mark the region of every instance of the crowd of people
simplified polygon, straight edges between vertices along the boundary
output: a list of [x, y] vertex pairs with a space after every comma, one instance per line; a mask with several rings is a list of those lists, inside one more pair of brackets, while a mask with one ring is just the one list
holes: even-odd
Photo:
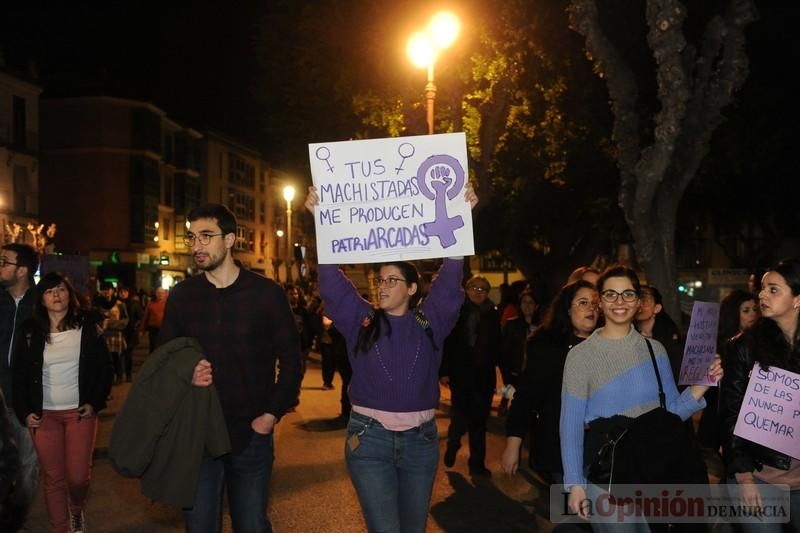
[[[537, 288], [521, 281], [503, 289], [499, 307], [490, 299], [490, 280], [478, 275], [463, 281], [464, 257], [445, 258], [429, 287], [412, 263], [394, 260], [377, 266], [375, 301], [369, 301], [336, 265], [318, 265], [318, 287], [305, 295], [302, 286], [284, 286], [243, 269], [232, 257], [237, 221], [226, 207], [211, 203], [190, 212], [186, 240], [201, 273], [167, 291], [158, 288], [148, 302], [129, 289], [101, 282], [97, 295], [88, 303], [61, 273], [49, 273], [33, 284], [39, 260], [32, 248], [18, 244], [3, 245], [0, 260], [0, 339], [5, 356], [0, 365], [0, 404], [6, 415], [0, 423], [0, 531], [22, 530], [41, 470], [51, 531], [61, 533], [85, 532], [85, 510], [98, 417], [116, 384], [133, 381], [128, 401], [118, 417], [109, 455], [118, 472], [143, 478], [143, 493], [183, 507], [187, 532], [219, 531], [226, 493], [234, 531], [272, 531], [266, 512], [274, 454], [273, 429], [285, 413], [295, 410], [310, 351], [321, 354], [322, 390], [335, 390], [334, 375], [341, 375], [339, 416], [346, 427], [344, 459], [369, 531], [424, 532], [438, 464], [453, 469], [467, 434], [469, 474], [488, 478], [486, 434], [496, 395], [500, 395], [497, 415], [506, 418], [506, 445], [500, 461], [506, 474], [517, 474], [528, 442], [528, 466], [545, 483], [563, 485], [571, 514], [586, 519], [597, 532], [609, 527], [593, 521], [587, 502], [605, 487], [591, 473], [600, 435], [636, 424], [660, 409], [662, 423], [723, 458], [727, 482], [747, 505], [760, 505], [763, 485], [789, 485], [793, 527], [800, 531], [800, 460], [732, 435], [753, 363], [800, 373], [800, 261], [784, 261], [763, 275], [761, 288], [733, 291], [720, 303], [719, 354], [706, 372], [718, 385], [676, 386], [684, 342], [681, 330], [667, 314], [659, 288], [641, 284], [635, 271], [623, 266], [575, 269], [547, 306]], [[445, 449], [441, 459], [435, 416], [443, 387], [450, 390], [451, 406]], [[175, 465], [175, 450], [144, 443], [167, 430], [177, 442], [195, 442]], [[146, 333], [151, 353], [134, 381], [131, 353]], [[170, 465], [157, 473], [145, 472], [134, 449], [149, 449], [145, 462]], [[138, 424], [145, 410], [168, 401], [160, 419]], [[313, 213], [319, 198], [312, 186], [304, 206]], [[463, 199], [474, 207], [478, 198], [468, 185]], [[178, 376], [186, 374], [183, 382], [164, 380], [166, 367]], [[681, 422], [694, 418], [698, 428]]]

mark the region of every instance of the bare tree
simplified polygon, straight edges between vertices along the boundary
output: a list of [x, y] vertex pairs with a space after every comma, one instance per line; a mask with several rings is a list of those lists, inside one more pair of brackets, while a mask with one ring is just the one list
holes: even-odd
[[[723, 120], [722, 110], [733, 101], [734, 95], [749, 75], [749, 64], [745, 49], [745, 27], [758, 18], [752, 0], [730, 0], [724, 15], [710, 17], [697, 47], [687, 44], [684, 29], [688, 8], [679, 0], [647, 0], [645, 14], [648, 29], [647, 41], [655, 60], [658, 110], [652, 117], [643, 116], [635, 71], [603, 31], [596, 0], [571, 0], [569, 11], [571, 28], [585, 37], [587, 55], [599, 75], [606, 80], [614, 117], [613, 134], [621, 180], [618, 200], [633, 238], [637, 260], [644, 270], [649, 282], [661, 288], [664, 294], [667, 313], [680, 318], [676, 285], [675, 233], [677, 212], [680, 200], [708, 151], [713, 132]], [[647, 126], [652, 126], [652, 140], [646, 137]]]

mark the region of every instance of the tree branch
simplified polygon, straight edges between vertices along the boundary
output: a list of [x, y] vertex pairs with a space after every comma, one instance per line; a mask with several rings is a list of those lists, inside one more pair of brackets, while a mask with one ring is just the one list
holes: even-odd
[[[725, 15], [724, 24], [715, 19], [709, 26], [709, 30], [706, 34], [707, 45], [701, 58], [704, 68], [716, 66], [706, 77], [705, 83], [696, 85], [684, 128], [682, 147], [688, 154], [676, 168], [677, 194], [681, 195], [694, 177], [702, 161], [709, 149], [709, 142], [714, 131], [724, 119], [721, 110], [734, 100], [734, 94], [743, 84], [749, 73], [749, 61], [745, 46], [745, 26], [758, 19], [757, 12], [752, 0], [733, 0]], [[715, 45], [715, 41], [719, 41], [720, 45]], [[706, 56], [706, 52], [714, 55]]]
[[632, 192], [637, 187], [635, 169], [640, 153], [639, 115], [636, 110], [639, 96], [635, 76], [611, 42], [604, 36], [600, 23], [596, 4], [594, 0], [572, 0], [568, 9], [571, 29], [585, 37], [587, 58], [594, 63], [595, 71], [601, 78], [605, 78], [609, 92], [614, 119], [613, 134], [618, 150], [617, 160], [621, 171], [620, 204], [628, 219], [635, 204]]
[[639, 209], [650, 212], [659, 187], [674, 157], [676, 143], [681, 131], [682, 122], [686, 112], [686, 104], [689, 99], [689, 81], [682, 59], [682, 53], [687, 45], [682, 30], [687, 15], [684, 7], [678, 0], [649, 0], [647, 4], [646, 17], [649, 28], [648, 41], [657, 65], [656, 75], [658, 90], [658, 99], [661, 105], [661, 111], [654, 117], [655, 136], [653, 144], [643, 150], [636, 169], [638, 180], [635, 198], [635, 202]]

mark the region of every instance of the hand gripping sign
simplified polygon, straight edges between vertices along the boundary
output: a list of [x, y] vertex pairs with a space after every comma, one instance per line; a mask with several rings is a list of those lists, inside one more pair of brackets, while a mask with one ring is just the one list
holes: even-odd
[[774, 366], [764, 369], [757, 362], [753, 367], [734, 430], [735, 435], [788, 455], [796, 459], [800, 459], [800, 374], [793, 373]]
[[368, 263], [392, 260], [410, 260], [474, 254], [471, 210], [464, 198], [464, 189], [468, 179], [466, 143], [464, 133], [311, 144], [309, 150], [312, 178], [320, 198], [315, 214], [318, 259], [321, 264]]

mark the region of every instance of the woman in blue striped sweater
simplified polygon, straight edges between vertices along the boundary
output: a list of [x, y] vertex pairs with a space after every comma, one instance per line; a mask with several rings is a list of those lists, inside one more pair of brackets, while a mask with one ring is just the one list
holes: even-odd
[[[633, 326], [640, 304], [640, 284], [636, 273], [627, 267], [613, 266], [606, 270], [598, 281], [601, 311], [605, 317], [605, 325], [594, 332], [588, 339], [574, 347], [567, 356], [563, 378], [560, 429], [565, 488], [570, 493], [568, 503], [572, 512], [585, 519], [589, 519], [589, 503], [586, 498], [587, 481], [584, 470], [584, 425], [596, 419], [622, 415], [634, 418], [659, 406], [658, 385], [646, 340]], [[679, 394], [673, 378], [665, 348], [657, 341], [651, 340], [666, 397], [666, 409], [684, 419], [705, 406], [703, 395], [709, 386], [692, 385]], [[717, 359], [708, 370], [712, 377], [719, 379], [723, 373]], [[593, 530], [602, 529], [601, 525], [593, 523]], [[646, 530], [647, 524], [636, 524]]]

